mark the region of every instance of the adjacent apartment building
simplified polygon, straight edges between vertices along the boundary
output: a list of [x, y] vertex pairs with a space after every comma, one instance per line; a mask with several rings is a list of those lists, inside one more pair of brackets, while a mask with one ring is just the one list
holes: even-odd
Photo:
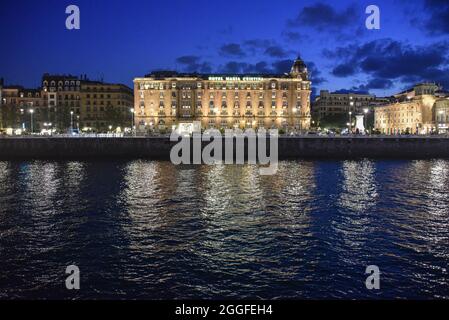
[[318, 124], [323, 121], [328, 120], [331, 118], [339, 119], [343, 119], [341, 125], [344, 126], [349, 119], [349, 113], [353, 115], [370, 113], [371, 114], [376, 106], [388, 103], [388, 98], [380, 98], [373, 95], [354, 92], [334, 92], [332, 93], [327, 90], [321, 90], [319, 96], [316, 97], [312, 107], [313, 118]]
[[154, 72], [142, 78], [135, 78], [134, 83], [134, 93], [135, 99], [134, 106], [137, 131], [142, 132], [171, 130], [180, 125], [187, 125], [200, 121], [202, 129], [211, 128], [223, 129], [232, 128], [246, 129], [251, 128], [278, 128], [287, 131], [309, 130], [311, 121], [310, 104], [311, 84], [305, 64], [299, 57], [294, 63], [289, 74], [279, 75], [229, 75], [181, 74], [174, 72]]
[[78, 77], [70, 75], [56, 75], [44, 74], [42, 78], [41, 87], [37, 89], [29, 89], [18, 86], [3, 86], [1, 91], [2, 97], [2, 112], [3, 118], [1, 122], [4, 129], [40, 132], [44, 130], [55, 130], [59, 132], [66, 132], [69, 128], [90, 131], [104, 132], [118, 129], [131, 128], [133, 120], [131, 110], [134, 102], [132, 89], [122, 84], [113, 84], [90, 80], [85, 76]]
[[[128, 127], [132, 127], [132, 115], [131, 111], [134, 99], [132, 89], [122, 84], [114, 84], [97, 81], [90, 81], [86, 76], [78, 78], [71, 76], [60, 76], [44, 75], [42, 84], [45, 95], [45, 99], [49, 108], [50, 116], [59, 110], [60, 117], [55, 119], [59, 127], [67, 128], [71, 125], [85, 131], [96, 131], [103, 132], [112, 129]], [[54, 119], [54, 117], [49, 117], [49, 119]]]
[[448, 116], [447, 101], [448, 94], [442, 91], [440, 86], [433, 83], [422, 83], [416, 85], [412, 89], [399, 93], [392, 98], [392, 102], [386, 105], [375, 108], [375, 126], [382, 134], [400, 134], [404, 133], [417, 134], [428, 134], [436, 132], [447, 131], [449, 120]]

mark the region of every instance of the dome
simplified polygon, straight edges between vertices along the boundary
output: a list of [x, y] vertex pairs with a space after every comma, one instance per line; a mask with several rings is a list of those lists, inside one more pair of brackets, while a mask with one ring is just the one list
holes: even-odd
[[292, 73], [297, 74], [305, 72], [307, 72], [307, 68], [306, 65], [303, 60], [299, 57], [295, 60], [295, 61], [292, 67], [291, 72]]

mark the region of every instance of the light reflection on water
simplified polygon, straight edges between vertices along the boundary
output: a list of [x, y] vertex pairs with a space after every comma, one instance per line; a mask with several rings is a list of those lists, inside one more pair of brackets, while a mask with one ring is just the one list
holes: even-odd
[[[0, 162], [0, 298], [179, 298], [416, 298], [449, 297], [449, 279], [447, 267], [449, 259], [449, 162], [444, 160], [424, 161], [282, 161], [276, 176], [260, 176], [258, 166], [193, 166], [175, 167], [167, 162], [137, 160], [128, 162], [113, 161], [99, 162]], [[75, 294], [64, 289], [65, 267], [73, 263], [81, 268], [83, 289]], [[370, 292], [364, 288], [365, 267], [373, 264], [378, 265], [382, 272], [382, 291]]]

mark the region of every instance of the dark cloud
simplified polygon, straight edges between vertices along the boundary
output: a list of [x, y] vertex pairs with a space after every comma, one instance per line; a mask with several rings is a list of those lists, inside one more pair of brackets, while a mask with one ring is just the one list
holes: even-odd
[[[227, 63], [223, 66], [219, 68], [219, 72], [223, 73], [232, 74], [242, 73], [265, 74], [282, 74], [289, 73], [294, 62], [293, 60], [286, 59], [284, 60], [279, 60], [275, 61], [271, 64], [265, 61], [261, 61], [255, 64], [248, 63], [235, 61], [231, 61]], [[314, 86], [315, 85], [319, 85], [328, 81], [322, 77], [321, 78], [321, 73], [313, 62], [307, 62], [310, 78]]]
[[276, 61], [272, 64], [274, 73], [279, 74], [289, 73], [291, 70], [292, 66], [294, 62], [293, 60], [288, 60], [280, 60]]
[[264, 49], [272, 45], [273, 45], [273, 40], [265, 39], [252, 39], [244, 41], [243, 45], [251, 49]]
[[198, 63], [200, 61], [200, 57], [196, 56], [182, 56], [176, 59], [177, 63], [182, 64], [189, 65]]
[[207, 62], [203, 62], [200, 67], [199, 70], [200, 73], [211, 73], [212, 71], [212, 66], [211, 64]]
[[340, 94], [351, 94], [349, 93], [356, 94], [368, 94], [368, 91], [363, 90], [359, 90], [357, 87], [353, 87], [352, 89], [340, 89], [333, 92], [333, 93]]
[[[272, 70], [268, 67], [268, 63], [264, 61], [263, 61], [256, 63], [253, 68], [253, 72], [256, 73], [263, 74], [267, 74], [272, 73]], [[249, 72], [251, 72], [250, 70]]]
[[359, 91], [368, 92], [371, 90], [382, 90], [389, 89], [393, 88], [394, 84], [392, 80], [386, 79], [371, 79], [368, 83], [352, 88]]
[[277, 58], [283, 58], [287, 56], [288, 56], [288, 52], [283, 49], [282, 47], [278, 46], [271, 46], [267, 48], [264, 53], [268, 56], [270, 57]]
[[274, 40], [267, 39], [251, 39], [247, 40], [242, 43], [242, 47], [244, 47], [245, 51], [249, 53], [250, 55], [254, 55], [258, 53], [264, 53], [265, 51], [268, 47], [276, 45]]
[[303, 34], [299, 32], [293, 31], [284, 31], [282, 34], [283, 38], [288, 42], [311, 41], [310, 40], [312, 39], [307, 35]]
[[210, 73], [212, 71], [212, 67], [210, 63], [206, 62], [201, 62], [201, 58], [197, 56], [189, 55], [185, 55], [187, 56], [182, 56], [176, 59], [176, 62], [182, 66], [183, 71], [188, 72]]
[[332, 70], [332, 74], [338, 77], [345, 77], [353, 75], [356, 73], [356, 69], [354, 65], [351, 63], [343, 63], [339, 65]]
[[424, 4], [426, 9], [425, 12], [429, 13], [429, 17], [425, 24], [426, 29], [429, 33], [434, 35], [449, 34], [449, 1], [445, 0], [425, 0]]
[[221, 47], [220, 50], [220, 55], [225, 56], [240, 57], [244, 57], [245, 55], [245, 53], [242, 48], [240, 44], [234, 43], [229, 43], [231, 44], [226, 44]]
[[310, 80], [312, 81], [312, 85], [314, 86], [323, 84], [324, 83], [328, 81], [325, 78], [321, 77], [321, 72], [317, 67], [315, 63], [311, 62], [306, 62], [307, 68], [308, 68], [309, 76]]
[[401, 42], [390, 39], [380, 39], [363, 44], [359, 46], [353, 45], [338, 48], [333, 52], [328, 50], [324, 52], [325, 56], [336, 60], [338, 64], [332, 72], [335, 76], [342, 77], [350, 76], [360, 73], [371, 75], [374, 79], [399, 80], [403, 82], [426, 81], [438, 81], [445, 85], [449, 85], [449, 74], [445, 72], [448, 67], [449, 42], [439, 42], [424, 46], [414, 46]]
[[236, 74], [240, 73], [253, 74], [269, 74], [273, 73], [273, 69], [271, 69], [266, 61], [261, 61], [257, 63], [253, 64], [249, 63], [233, 61], [230, 61], [220, 68], [220, 72], [228, 74]]
[[359, 94], [369, 94], [371, 90], [384, 90], [393, 88], [394, 84], [393, 81], [386, 79], [370, 79], [366, 84], [362, 84], [358, 86], [353, 86], [352, 88], [348, 89], [342, 89], [335, 91], [335, 93], [348, 94], [348, 93]]
[[248, 67], [247, 66], [247, 64], [245, 63], [233, 61], [230, 61], [223, 66], [220, 71], [223, 73], [228, 74], [235, 74], [242, 73], [244, 68]]
[[328, 31], [339, 30], [352, 24], [354, 24], [354, 16], [356, 16], [356, 11], [355, 7], [349, 7], [341, 12], [337, 12], [334, 8], [327, 4], [323, 3], [317, 3], [310, 6], [307, 6], [303, 8], [296, 18], [288, 21], [288, 25], [291, 27], [303, 27], [305, 26], [314, 28], [320, 31], [330, 30]]

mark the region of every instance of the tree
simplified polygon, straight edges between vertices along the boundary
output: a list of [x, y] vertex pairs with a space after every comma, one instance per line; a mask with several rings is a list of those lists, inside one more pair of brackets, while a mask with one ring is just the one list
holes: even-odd
[[122, 112], [118, 109], [111, 105], [108, 105], [105, 110], [105, 120], [108, 124], [107, 126], [111, 125], [112, 126], [116, 128], [117, 127], [125, 127], [125, 118]]
[[349, 116], [345, 114], [341, 114], [337, 115], [331, 115], [321, 118], [320, 123], [320, 127], [323, 128], [343, 128], [347, 127], [347, 124], [349, 120]]
[[16, 127], [18, 122], [19, 122], [19, 113], [17, 107], [18, 106], [7, 105], [2, 107], [2, 111], [3, 127], [6, 128], [12, 128]]

